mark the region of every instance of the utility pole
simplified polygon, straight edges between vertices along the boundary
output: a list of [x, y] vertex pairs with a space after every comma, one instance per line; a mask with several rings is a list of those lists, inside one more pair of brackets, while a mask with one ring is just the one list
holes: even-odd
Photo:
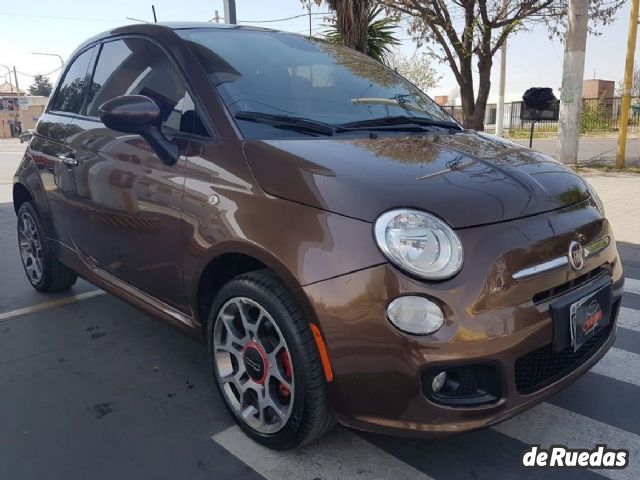
[[637, 31], [640, 0], [632, 0], [630, 16], [624, 79], [622, 97], [619, 132], [616, 159], [616, 168], [620, 169], [624, 167], [628, 126], [628, 120], [630, 105], [634, 62], [635, 48], [637, 36]]
[[219, 24], [220, 22], [220, 17], [219, 12], [220, 11], [216, 10], [215, 11], [214, 21]]
[[[499, 93], [497, 105], [496, 120], [496, 135], [502, 137], [504, 132], [504, 108], [505, 92], [506, 70], [507, 44], [507, 40], [506, 37], [501, 48], [501, 56], [500, 60], [501, 64], [500, 68], [499, 85]], [[506, 15], [508, 4], [507, 0], [504, 0], [502, 7]]]
[[565, 46], [558, 129], [557, 159], [566, 164], [577, 164], [579, 141], [579, 130], [582, 96], [586, 43], [588, 28], [588, 14], [589, 0], [569, 0], [568, 5], [567, 31], [565, 41]]
[[17, 101], [18, 115], [20, 123], [20, 130], [21, 132], [24, 127], [24, 125], [22, 116], [22, 112], [20, 102], [20, 91], [19, 87], [18, 78], [15, 65], [13, 69], [15, 80], [16, 89], [17, 93]]
[[312, 39], [312, 0], [309, 0], [309, 39]]
[[223, 5], [224, 3], [224, 11], [225, 23], [230, 24], [237, 24], [236, 9], [236, 5], [235, 0], [224, 0]]
[[501, 48], [501, 60], [499, 83], [499, 93], [497, 105], [496, 120], [496, 135], [502, 137], [504, 132], [504, 117], [505, 95], [506, 60], [507, 54], [507, 42], [505, 40]]

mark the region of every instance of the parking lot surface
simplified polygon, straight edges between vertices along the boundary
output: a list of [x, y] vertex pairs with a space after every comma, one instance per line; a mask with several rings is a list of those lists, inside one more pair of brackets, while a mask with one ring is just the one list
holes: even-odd
[[[10, 199], [10, 179], [22, 153], [18, 143], [1, 142], [0, 155], [0, 479], [212, 479], [437, 479], [523, 479], [585, 478], [640, 479], [640, 254], [639, 215], [623, 218], [640, 193], [640, 178], [636, 178], [636, 196], [623, 207], [612, 203], [616, 193], [602, 195], [624, 232], [619, 247], [628, 278], [615, 346], [589, 373], [555, 396], [524, 414], [485, 430], [441, 439], [407, 439], [361, 433], [340, 427], [319, 442], [299, 450], [280, 453], [260, 448], [234, 427], [214, 387], [204, 345], [81, 280], [69, 292], [53, 295], [38, 294], [28, 284], [19, 261], [13, 208]], [[625, 470], [523, 469], [520, 461], [529, 444], [554, 445], [559, 444], [591, 449], [599, 443], [630, 450], [630, 464]], [[606, 185], [608, 181], [596, 178], [593, 185]]]

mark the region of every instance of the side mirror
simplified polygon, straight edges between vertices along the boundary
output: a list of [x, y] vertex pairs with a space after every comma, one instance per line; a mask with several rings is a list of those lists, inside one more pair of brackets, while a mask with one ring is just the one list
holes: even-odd
[[161, 130], [163, 117], [160, 107], [151, 98], [140, 95], [126, 95], [113, 98], [102, 104], [99, 108], [100, 119], [106, 127], [123, 133], [138, 134], [147, 141], [165, 164], [171, 166], [176, 163], [179, 155], [179, 148], [165, 137]]

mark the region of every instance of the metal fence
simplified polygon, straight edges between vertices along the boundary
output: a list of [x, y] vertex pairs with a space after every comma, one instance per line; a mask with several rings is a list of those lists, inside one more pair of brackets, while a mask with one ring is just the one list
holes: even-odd
[[[610, 98], [594, 98], [582, 100], [581, 121], [580, 120], [581, 133], [586, 135], [613, 132], [618, 132], [621, 109], [621, 97], [612, 97]], [[531, 121], [524, 121], [519, 118], [523, 102], [509, 102], [505, 104], [504, 119], [504, 131], [514, 136], [528, 134], [531, 127]], [[628, 127], [630, 132], [640, 132], [640, 97], [632, 97]], [[495, 131], [496, 114], [497, 108], [496, 104], [488, 104], [485, 116], [485, 130], [490, 133]], [[544, 120], [536, 123], [535, 132], [555, 133], [557, 129], [557, 121]], [[460, 122], [462, 122], [462, 106], [443, 106], [444, 109]]]

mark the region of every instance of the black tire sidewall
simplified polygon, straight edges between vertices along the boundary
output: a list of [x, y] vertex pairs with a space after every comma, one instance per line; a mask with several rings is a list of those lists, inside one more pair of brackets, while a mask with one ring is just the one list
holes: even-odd
[[[254, 284], [246, 279], [241, 278], [233, 280], [223, 287], [213, 303], [208, 320], [207, 337], [209, 352], [209, 357], [212, 364], [212, 370], [217, 388], [227, 409], [243, 431], [251, 438], [270, 448], [277, 449], [285, 449], [292, 448], [304, 443], [309, 429], [306, 418], [308, 390], [317, 386], [308, 385], [308, 379], [305, 373], [313, 367], [309, 361], [309, 357], [315, 358], [318, 364], [320, 362], [315, 343], [310, 343], [298, 333], [295, 325], [296, 319], [292, 318], [290, 310], [272, 293], [261, 285]], [[267, 310], [279, 328], [286, 342], [290, 354], [295, 379], [293, 409], [286, 425], [278, 432], [271, 434], [260, 433], [248, 426], [229, 404], [225, 394], [219, 382], [213, 355], [213, 333], [219, 310], [231, 299], [237, 297], [245, 297], [254, 300]], [[313, 356], [303, 350], [313, 346]]]

